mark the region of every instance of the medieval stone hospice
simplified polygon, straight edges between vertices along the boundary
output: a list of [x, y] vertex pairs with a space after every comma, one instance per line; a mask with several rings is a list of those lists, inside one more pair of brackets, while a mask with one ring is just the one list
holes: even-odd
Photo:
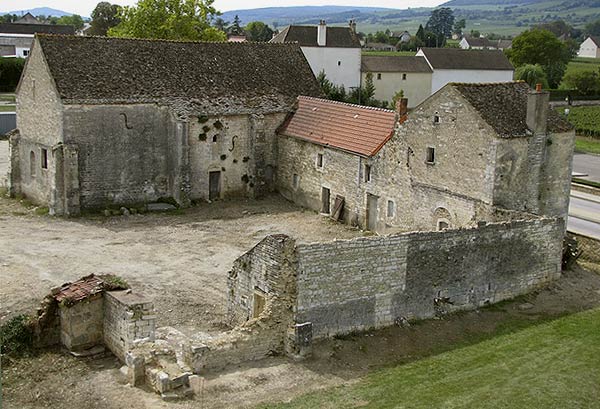
[[125, 363], [124, 372], [132, 385], [146, 384], [166, 398], [197, 392], [203, 374], [278, 353], [299, 358], [309, 355], [315, 340], [479, 307], [526, 293], [560, 277], [575, 132], [549, 105], [549, 94], [520, 82], [484, 84], [449, 83], [409, 112], [407, 99], [400, 100], [394, 111], [323, 100], [320, 89], [298, 44], [198, 43], [91, 37], [37, 35], [18, 91], [17, 130], [10, 136], [10, 194], [23, 195], [48, 207], [53, 215], [72, 215], [171, 200], [182, 206], [224, 199], [257, 199], [276, 192], [291, 202], [373, 235], [345, 240], [304, 242], [285, 234], [268, 235], [233, 263], [227, 277], [227, 316], [233, 328], [218, 335], [155, 327], [153, 304], [135, 289], [111, 290], [95, 275], [67, 285], [51, 296], [59, 305], [46, 328], [49, 338], [74, 351], [104, 345]]

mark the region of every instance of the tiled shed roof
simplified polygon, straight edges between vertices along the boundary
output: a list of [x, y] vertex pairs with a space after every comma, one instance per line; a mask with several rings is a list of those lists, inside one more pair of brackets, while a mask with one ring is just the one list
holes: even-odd
[[72, 304], [83, 300], [91, 296], [104, 291], [104, 281], [93, 274], [85, 277], [72, 283], [65, 283], [60, 289], [58, 293], [54, 294], [54, 297], [59, 303], [64, 300], [68, 300], [70, 304]]
[[38, 35], [38, 39], [59, 93], [64, 103], [125, 103], [171, 101], [173, 105], [183, 104], [192, 105], [197, 110], [222, 110], [242, 108], [255, 112], [266, 107], [292, 109], [298, 95], [321, 96], [321, 90], [299, 46], [295, 44], [277, 44], [242, 42], [193, 42], [97, 37]]
[[300, 96], [298, 100], [298, 108], [291, 118], [280, 128], [279, 133], [288, 136], [303, 139], [313, 143], [354, 153], [363, 156], [374, 156], [393, 134], [396, 114], [394, 111], [315, 98]]
[[433, 72], [424, 57], [410, 56], [367, 56], [362, 56], [361, 69], [364, 72], [408, 72], [429, 73]]
[[[526, 123], [527, 111], [527, 95], [531, 89], [526, 82], [518, 82], [476, 84], [464, 83], [453, 83], [449, 84], [457, 89], [478, 112], [487, 123], [492, 126], [499, 136], [507, 138], [528, 136], [528, 128]], [[557, 133], [570, 131], [573, 127], [554, 110], [549, 109], [547, 126], [549, 132]]]
[[471, 47], [491, 47], [494, 45], [487, 38], [475, 37], [466, 37], [466, 40]]
[[591, 40], [599, 47], [600, 47], [600, 37], [596, 36], [590, 36]]
[[421, 50], [433, 68], [434, 70], [439, 69], [455, 69], [478, 70], [514, 70], [514, 68], [502, 51], [496, 50], [466, 50], [450, 48], [422, 48]]
[[[297, 42], [300, 46], [313, 47], [318, 47], [317, 38], [318, 26], [308, 26], [290, 25], [277, 34], [271, 41], [273, 43]], [[350, 27], [331, 27], [327, 26], [326, 31], [326, 47], [352, 48], [361, 48], [360, 41]]]

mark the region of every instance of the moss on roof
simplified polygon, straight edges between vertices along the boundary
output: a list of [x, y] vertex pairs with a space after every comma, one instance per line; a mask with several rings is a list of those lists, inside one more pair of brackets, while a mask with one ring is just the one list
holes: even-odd
[[192, 42], [98, 37], [37, 35], [41, 47], [63, 103], [124, 103], [168, 101], [183, 111], [193, 109], [189, 105], [194, 105], [197, 109], [210, 111], [250, 109], [255, 111], [260, 108], [274, 110], [292, 107], [298, 95], [320, 96], [321, 92], [317, 82], [299, 46], [294, 44]]
[[[474, 84], [464, 83], [453, 83], [449, 85], [456, 88], [480, 114], [485, 121], [502, 137], [510, 138], [527, 136], [529, 132], [526, 122], [527, 112], [527, 94], [531, 91], [527, 83], [517, 82]], [[574, 128], [555, 111], [549, 108], [547, 125], [549, 132], [556, 133], [565, 132]]]

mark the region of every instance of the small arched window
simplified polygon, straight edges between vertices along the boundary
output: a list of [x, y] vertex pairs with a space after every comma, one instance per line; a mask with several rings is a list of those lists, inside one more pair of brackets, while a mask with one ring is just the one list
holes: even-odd
[[30, 177], [33, 178], [36, 176], [36, 165], [35, 154], [33, 150], [31, 151], [30, 152], [30, 164], [29, 162], [30, 170]]

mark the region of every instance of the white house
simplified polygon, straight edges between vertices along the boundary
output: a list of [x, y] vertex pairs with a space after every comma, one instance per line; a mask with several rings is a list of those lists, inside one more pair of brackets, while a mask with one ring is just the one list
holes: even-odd
[[362, 68], [363, 84], [365, 84], [367, 73], [373, 74], [373, 83], [375, 87], [374, 99], [391, 102], [395, 94], [401, 90], [403, 91], [404, 97], [408, 99], [408, 107], [411, 108], [418, 105], [431, 95], [432, 70], [426, 61], [424, 57], [408, 56], [369, 56], [365, 55], [362, 59]]
[[69, 25], [60, 25], [48, 24], [30, 23], [30, 18], [26, 15], [20, 21], [13, 23], [4, 23], [0, 24], [0, 56], [26, 58], [29, 54], [30, 49], [34, 38], [35, 33], [56, 34], [74, 34], [74, 27]]
[[578, 57], [595, 58], [600, 58], [600, 37], [589, 36], [581, 45], [578, 53]]
[[349, 27], [327, 27], [325, 21], [321, 20], [319, 26], [303, 26], [289, 25], [278, 34], [270, 41], [275, 43], [298, 42], [315, 76], [324, 71], [328, 79], [337, 85], [343, 85], [347, 90], [360, 86], [361, 50], [361, 45], [356, 33], [356, 25], [352, 20]]
[[464, 36], [461, 40], [459, 44], [460, 48], [465, 49], [497, 49], [496, 45], [486, 38], [476, 37], [470, 37]]
[[514, 68], [502, 51], [494, 50], [463, 50], [455, 48], [422, 48], [417, 52], [416, 56], [423, 56], [433, 71], [431, 92], [434, 93], [443, 87], [445, 84], [453, 82], [462, 83], [492, 83], [512, 81], [514, 74]]

